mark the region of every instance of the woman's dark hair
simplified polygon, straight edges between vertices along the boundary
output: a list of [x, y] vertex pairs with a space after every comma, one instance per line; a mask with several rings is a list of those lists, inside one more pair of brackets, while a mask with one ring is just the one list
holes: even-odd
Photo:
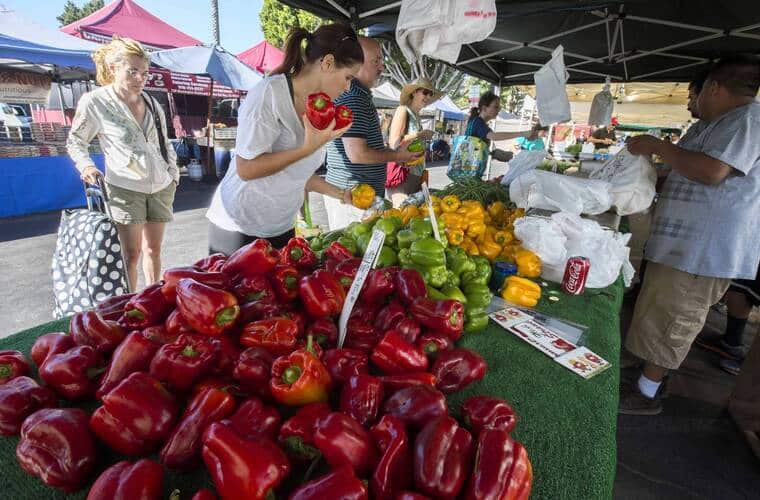
[[[338, 67], [343, 67], [363, 63], [363, 51], [354, 30], [348, 26], [338, 23], [320, 26], [313, 34], [300, 27], [293, 28], [290, 32], [284, 48], [285, 56], [281, 65], [274, 70], [271, 74], [290, 74], [294, 76], [299, 74], [306, 64], [312, 63], [321, 59], [327, 55], [332, 54]], [[302, 48], [304, 40], [307, 44]]]
[[487, 91], [481, 95], [479, 99], [478, 106], [471, 108], [470, 113], [470, 119], [474, 118], [479, 115], [480, 111], [484, 108], [489, 107], [494, 101], [500, 99], [495, 93], [491, 91]]

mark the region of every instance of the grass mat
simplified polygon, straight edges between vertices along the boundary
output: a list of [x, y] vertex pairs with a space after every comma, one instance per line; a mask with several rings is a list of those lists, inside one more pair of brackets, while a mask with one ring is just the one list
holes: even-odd
[[[471, 395], [484, 394], [502, 397], [511, 402], [520, 417], [513, 436], [526, 446], [534, 469], [533, 499], [611, 499], [616, 465], [616, 427], [619, 371], [617, 365], [589, 380], [582, 379], [491, 321], [486, 331], [463, 337], [459, 345], [479, 351], [488, 362], [489, 369], [485, 378], [449, 398], [451, 410], [458, 415], [462, 401]], [[541, 301], [538, 307], [543, 312], [588, 326], [584, 344], [609, 361], [618, 360], [620, 347], [619, 318], [623, 289], [621, 279], [604, 290], [589, 290], [582, 296], [561, 295], [560, 302]], [[31, 499], [86, 498], [88, 488], [69, 496], [46, 486], [37, 479], [25, 474], [15, 460], [16, 437], [0, 437], [0, 497], [15, 500]], [[212, 485], [203, 467], [194, 472], [182, 473], [167, 471], [164, 481], [166, 492], [179, 488], [183, 499], [189, 498], [199, 488]], [[16, 349], [28, 354], [35, 339], [44, 333], [67, 330], [67, 319], [41, 325], [0, 340], [0, 349]], [[122, 458], [102, 449], [101, 471]], [[80, 406], [91, 412], [97, 405], [94, 401]]]

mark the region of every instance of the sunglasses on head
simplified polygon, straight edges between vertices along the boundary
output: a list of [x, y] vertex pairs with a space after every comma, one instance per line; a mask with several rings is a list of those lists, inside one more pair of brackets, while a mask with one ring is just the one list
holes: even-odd
[[428, 89], [420, 89], [423, 95], [429, 97], [435, 94], [434, 93], [434, 92]]

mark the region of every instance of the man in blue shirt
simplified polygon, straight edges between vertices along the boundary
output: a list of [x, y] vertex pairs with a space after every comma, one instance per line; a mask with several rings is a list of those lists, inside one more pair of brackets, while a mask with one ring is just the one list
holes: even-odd
[[760, 61], [754, 56], [721, 59], [711, 70], [695, 103], [702, 122], [677, 145], [644, 134], [628, 141], [628, 149], [634, 154], [658, 154], [671, 169], [659, 198], [645, 255], [649, 262], [626, 341], [628, 351], [644, 361], [638, 382], [627, 383], [621, 388], [620, 413], [652, 416], [663, 409], [657, 394], [667, 370], [677, 369], [685, 358], [693, 341], [704, 325], [709, 308], [721, 298], [728, 288], [732, 278], [754, 278], [760, 261], [760, 234], [757, 223], [760, 206], [760, 104], [755, 100], [760, 84]]

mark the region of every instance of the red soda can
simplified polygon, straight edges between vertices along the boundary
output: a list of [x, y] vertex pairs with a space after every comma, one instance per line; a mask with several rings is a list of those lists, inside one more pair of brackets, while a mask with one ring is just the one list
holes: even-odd
[[568, 258], [562, 282], [562, 289], [565, 293], [573, 295], [580, 295], [584, 292], [590, 266], [589, 259], [581, 256]]

